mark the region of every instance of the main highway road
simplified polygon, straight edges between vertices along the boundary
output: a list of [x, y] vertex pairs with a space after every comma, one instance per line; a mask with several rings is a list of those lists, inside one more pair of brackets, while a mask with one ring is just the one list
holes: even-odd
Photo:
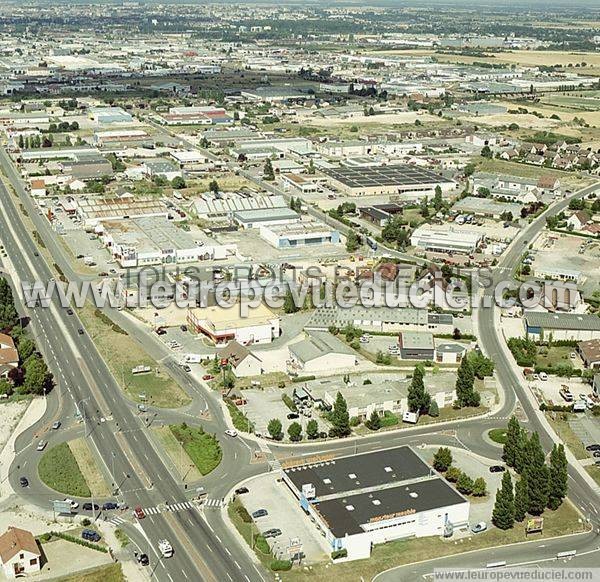
[[[57, 396], [71, 401], [85, 418], [93, 448], [120, 487], [120, 492], [125, 502], [132, 506], [139, 505], [146, 507], [177, 503], [188, 500], [182, 487], [171, 474], [149, 439], [142, 420], [124, 401], [120, 388], [75, 314], [69, 315], [54, 296], [48, 308], [38, 307], [30, 309], [31, 322], [37, 341], [56, 380]], [[233, 536], [227, 535], [224, 527], [220, 537], [197, 510], [183, 512], [167, 511], [147, 517], [139, 522], [148, 545], [148, 554], [156, 557], [155, 575], [161, 580], [251, 581], [263, 579], [262, 574]], [[15, 205], [12, 195], [2, 184], [0, 188], [0, 234], [16, 274], [14, 283], [39, 281], [47, 282], [54, 276], [33, 241]], [[169, 539], [174, 547], [174, 556], [168, 560], [160, 559], [157, 553], [157, 541], [163, 538]], [[17, 490], [20, 473], [15, 464], [11, 469], [11, 481]], [[34, 454], [35, 443], [31, 443], [25, 453]], [[112, 418], [107, 422], [100, 422], [102, 418]]]

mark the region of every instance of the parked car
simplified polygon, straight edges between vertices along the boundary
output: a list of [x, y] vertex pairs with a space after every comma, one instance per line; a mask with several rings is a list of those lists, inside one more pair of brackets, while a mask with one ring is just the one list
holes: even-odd
[[231, 429], [227, 429], [225, 432], [226, 435], [232, 437], [237, 437], [238, 434], [236, 430]]
[[144, 566], [148, 566], [149, 564], [149, 559], [147, 554], [143, 553], [137, 556], [137, 560], [140, 565]]
[[113, 510], [118, 508], [117, 503], [113, 502], [106, 502], [102, 505], [102, 509], [105, 510]]
[[55, 421], [52, 425], [52, 429], [55, 430], [59, 429], [61, 425], [61, 421]]
[[140, 506], [136, 506], [134, 510], [134, 516], [138, 519], [144, 519], [145, 517], [145, 513], [141, 507]]
[[147, 412], [148, 409], [147, 409], [146, 405], [142, 404], [138, 404], [138, 406], [137, 407], [140, 412]]
[[99, 511], [100, 509], [99, 505], [87, 502], [82, 505], [82, 509], [86, 511], [90, 511], [94, 510], [95, 511]]
[[249, 490], [247, 487], [243, 486], [236, 489], [235, 492], [236, 495], [240, 495], [245, 494], [249, 492]]
[[86, 540], [88, 541], [95, 542], [99, 542], [101, 538], [101, 537], [98, 532], [88, 529], [84, 529], [81, 533], [81, 537]]
[[186, 364], [183, 366], [183, 370], [186, 372], [190, 373], [192, 370], [190, 366]]
[[47, 442], [43, 440], [40, 440], [37, 445], [36, 450], [41, 452], [42, 451], [46, 448], [47, 444]]
[[272, 528], [268, 530], [267, 530], [262, 534], [264, 538], [268, 539], [269, 538], [274, 538], [279, 536], [282, 535], [282, 531], [280, 529], [276, 528]]
[[181, 331], [186, 332], [188, 331], [187, 325], [183, 324], [180, 327]]
[[262, 508], [257, 510], [252, 513], [252, 517], [256, 519], [257, 518], [264, 517], [268, 515], [268, 511], [266, 509], [262, 509]]
[[69, 502], [71, 509], [74, 510], [78, 508], [79, 507], [79, 503], [69, 498], [65, 498], [64, 500], [65, 502]]
[[492, 473], [496, 473], [503, 472], [505, 471], [505, 467], [501, 465], [492, 465], [494, 466], [490, 466], [489, 471]]
[[300, 418], [299, 417], [299, 414], [294, 412], [292, 412], [287, 414], [287, 419], [291, 420]]
[[591, 452], [592, 451], [600, 451], [600, 444], [592, 444], [587, 446], [586, 445], [586, 450]]
[[202, 376], [202, 379], [205, 381], [209, 381], [215, 378], [214, 377], [214, 376], [210, 374], [206, 374]]
[[477, 523], [471, 527], [472, 534], [473, 533], [480, 533], [486, 530], [487, 528], [487, 523], [483, 521]]
[[28, 479], [25, 477], [23, 476], [19, 478], [19, 482], [22, 488], [23, 487], [28, 487], [29, 485]]

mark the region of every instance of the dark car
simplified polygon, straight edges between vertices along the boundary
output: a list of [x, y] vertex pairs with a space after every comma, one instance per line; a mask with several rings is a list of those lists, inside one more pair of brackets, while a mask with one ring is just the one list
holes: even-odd
[[586, 445], [586, 450], [591, 452], [594, 451], [600, 451], [600, 444], [592, 444], [587, 446]]
[[256, 519], [257, 518], [263, 517], [268, 515], [268, 511], [265, 509], [258, 509], [252, 513], [252, 517]]
[[262, 534], [265, 539], [278, 537], [278, 536], [282, 535], [282, 531], [280, 529], [276, 528], [272, 528], [268, 530], [267, 530]]
[[28, 479], [25, 477], [23, 476], [19, 478], [19, 482], [22, 488], [23, 487], [28, 487], [29, 485]]
[[84, 333], [84, 330], [81, 328], [78, 329], [78, 334], [81, 335], [85, 334]]
[[494, 466], [490, 466], [489, 471], [492, 473], [496, 473], [503, 472], [505, 471], [505, 467], [501, 465], [492, 465]]
[[118, 506], [117, 503], [113, 502], [105, 502], [102, 506], [102, 510], [110, 510], [117, 509]]
[[94, 542], [96, 542], [100, 541], [101, 537], [96, 531], [88, 529], [84, 529], [81, 533], [81, 537], [86, 540]]
[[298, 419], [300, 414], [292, 412], [287, 414], [287, 419], [293, 420], [291, 419]]
[[83, 510], [88, 511], [92, 511], [92, 509], [95, 511], [99, 511], [100, 507], [96, 504], [95, 503], [93, 504], [89, 502], [85, 502], [87, 503], [83, 503], [82, 508]]
[[67, 311], [66, 311], [68, 315], [73, 315], [73, 310], [70, 308], [68, 308]]
[[181, 331], [186, 332], [187, 332], [188, 328], [187, 329], [187, 325], [183, 324], [180, 327]]
[[241, 487], [235, 490], [235, 494], [240, 495], [245, 494], [249, 492], [249, 489], [246, 487]]
[[36, 251], [33, 253], [35, 257], [39, 257], [40, 256], [38, 252]]
[[149, 564], [149, 559], [147, 554], [143, 553], [137, 557], [137, 559], [139, 564], [143, 566], [148, 566]]

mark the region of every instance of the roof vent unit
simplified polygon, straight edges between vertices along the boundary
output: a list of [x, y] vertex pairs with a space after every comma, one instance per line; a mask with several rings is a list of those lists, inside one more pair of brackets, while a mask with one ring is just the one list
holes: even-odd
[[302, 494], [307, 500], [314, 499], [316, 496], [316, 491], [315, 486], [311, 483], [307, 483], [309, 484], [303, 484], [302, 487]]

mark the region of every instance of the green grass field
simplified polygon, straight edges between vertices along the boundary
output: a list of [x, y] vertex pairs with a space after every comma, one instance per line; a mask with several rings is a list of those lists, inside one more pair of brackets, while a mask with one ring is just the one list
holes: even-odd
[[489, 438], [494, 442], [502, 445], [506, 443], [506, 439], [507, 431], [506, 429], [496, 428], [498, 429], [491, 429], [488, 433]]
[[117, 563], [113, 563], [86, 571], [80, 574], [60, 578], [55, 582], [126, 582], [122, 572], [121, 564]]
[[39, 462], [38, 471], [40, 479], [49, 487], [63, 494], [78, 497], [90, 497], [91, 493], [89, 488], [73, 454], [70, 449], [68, 443], [64, 442], [46, 451], [45, 451]]
[[212, 471], [220, 464], [222, 457], [222, 451], [219, 443], [215, 435], [205, 432], [201, 427], [195, 428], [183, 424], [179, 425], [171, 425], [170, 429], [177, 440], [183, 447], [185, 451], [196, 466], [202, 475], [206, 475]]

